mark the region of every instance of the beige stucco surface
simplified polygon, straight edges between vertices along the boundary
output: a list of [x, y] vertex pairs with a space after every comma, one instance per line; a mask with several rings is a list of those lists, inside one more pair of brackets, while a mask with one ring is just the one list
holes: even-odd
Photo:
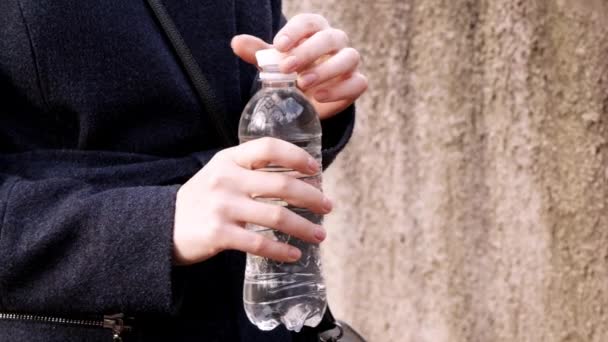
[[371, 90], [359, 101], [356, 131], [350, 145], [325, 175], [325, 189], [335, 200], [337, 209], [325, 220], [330, 235], [323, 248], [330, 303], [338, 316], [352, 323], [372, 341], [451, 342], [468, 341], [556, 341], [561, 342], [608, 341], [608, 61], [608, 2], [601, 0], [502, 1], [394, 0], [362, 1], [331, 0], [283, 1], [288, 15], [306, 11], [321, 12], [336, 26], [350, 33], [353, 45], [361, 51]]

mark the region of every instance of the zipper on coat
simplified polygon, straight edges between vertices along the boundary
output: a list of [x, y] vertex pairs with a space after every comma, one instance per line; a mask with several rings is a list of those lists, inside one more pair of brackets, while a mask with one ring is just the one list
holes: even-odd
[[125, 324], [125, 319], [124, 314], [104, 315], [102, 319], [98, 320], [94, 319], [76, 319], [60, 317], [28, 314], [6, 313], [0, 313], [0, 320], [15, 320], [39, 322], [44, 323], [61, 324], [90, 327], [97, 327], [112, 330], [113, 342], [122, 342], [122, 334], [131, 330], [131, 327]]
[[112, 330], [113, 336], [113, 342], [122, 342], [122, 332], [131, 330], [131, 326], [125, 325], [124, 318], [124, 314], [116, 314], [114, 315], [105, 315], [103, 321], [103, 328]]

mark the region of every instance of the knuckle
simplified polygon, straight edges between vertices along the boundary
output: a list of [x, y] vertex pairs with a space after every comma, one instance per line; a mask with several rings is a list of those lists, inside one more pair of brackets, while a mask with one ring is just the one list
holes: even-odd
[[305, 31], [310, 32], [316, 32], [320, 31], [322, 27], [321, 23], [318, 19], [316, 14], [313, 14], [308, 17], [305, 18], [304, 25]]
[[258, 142], [262, 144], [268, 144], [272, 143], [274, 139], [270, 137], [262, 137], [256, 140], [258, 141]]
[[340, 46], [347, 45], [349, 39], [347, 34], [343, 31], [339, 29], [331, 29], [330, 34], [331, 39], [333, 44], [337, 46]]
[[292, 184], [292, 180], [286, 176], [282, 177], [280, 177], [276, 182], [277, 192], [281, 194], [285, 194], [290, 191]]
[[286, 214], [285, 209], [279, 206], [278, 206], [270, 212], [270, 222], [272, 226], [276, 228], [284, 224]]
[[224, 149], [219, 151], [216, 153], [215, 154], [212, 159], [225, 159], [233, 148], [227, 148], [229, 149]]
[[239, 153], [241, 153], [243, 148], [247, 148], [242, 146], [237, 146], [221, 150], [214, 154], [214, 155], [208, 163], [208, 164], [213, 162], [215, 164], [225, 165], [225, 164], [233, 161], [233, 157]]
[[213, 241], [215, 242], [210, 248], [210, 255], [214, 255], [218, 254], [223, 251], [230, 249], [230, 246], [227, 240], [220, 235], [216, 237], [215, 236]]
[[271, 154], [276, 145], [276, 143], [275, 139], [268, 137], [264, 137], [259, 139], [259, 151], [263, 156], [267, 156]]
[[226, 217], [228, 212], [229, 212], [229, 207], [226, 201], [221, 199], [222, 198], [217, 198], [209, 203], [210, 209], [210, 211], [213, 215], [213, 217], [216, 217], [218, 221], [221, 221], [221, 218]]
[[257, 255], [262, 254], [265, 250], [268, 242], [267, 239], [260, 235], [255, 235], [252, 239], [252, 249], [251, 247], [252, 253]]
[[361, 91], [365, 91], [367, 90], [369, 86], [369, 82], [367, 77], [366, 76], [362, 74], [358, 74], [359, 81], [360, 83], [360, 87]]
[[213, 251], [214, 253], [227, 248], [227, 243], [223, 237], [223, 233], [224, 225], [221, 220], [215, 220], [209, 220], [204, 233], [200, 240], [207, 242], [213, 242]]
[[327, 20], [324, 16], [320, 14], [315, 13], [313, 14], [312, 15], [312, 20], [318, 23], [319, 27], [328, 26], [329, 24]]
[[221, 180], [219, 176], [215, 174], [214, 174], [207, 176], [207, 186], [211, 189], [215, 189], [219, 188], [221, 184]]
[[298, 21], [303, 20], [310, 14], [308, 13], [300, 13], [295, 15], [294, 15], [290, 21]]
[[[232, 231], [233, 227], [232, 227], [224, 225], [219, 227], [215, 233], [217, 234], [212, 236], [215, 240], [211, 240], [216, 251], [216, 254], [222, 251], [226, 250], [243, 249], [239, 244], [238, 239], [235, 239], [234, 234]], [[243, 229], [240, 227], [235, 227], [233, 228], [239, 229]]]
[[226, 183], [226, 175], [221, 173], [213, 173], [207, 177], [207, 184], [210, 190], [218, 190], [222, 188], [223, 188]]
[[345, 52], [350, 60], [356, 65], [360, 62], [361, 58], [359, 51], [357, 49], [350, 47], [346, 48], [345, 47]]
[[223, 205], [219, 208], [219, 212], [223, 217], [225, 219], [231, 221], [229, 222], [233, 222], [239, 217], [238, 213], [238, 209], [234, 204], [235, 201], [231, 201], [226, 200]]
[[223, 226], [222, 221], [218, 219], [214, 219], [209, 222], [208, 234], [211, 239], [217, 240], [221, 235]]

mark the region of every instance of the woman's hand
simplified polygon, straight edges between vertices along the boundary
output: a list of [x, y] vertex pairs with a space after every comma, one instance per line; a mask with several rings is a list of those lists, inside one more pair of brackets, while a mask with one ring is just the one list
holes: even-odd
[[[359, 72], [360, 56], [357, 50], [349, 46], [349, 38], [345, 32], [331, 27], [325, 18], [316, 14], [300, 14], [293, 17], [276, 35], [273, 43], [275, 48], [290, 55], [280, 66], [282, 72], [289, 73], [294, 71], [299, 73], [297, 85], [309, 98], [322, 119], [330, 117], [345, 109], [364, 93], [368, 85], [366, 77]], [[236, 55], [252, 64], [256, 64], [255, 52], [259, 50], [274, 47], [251, 35], [240, 35], [233, 38], [231, 45]]]
[[298, 179], [283, 174], [255, 171], [271, 163], [284, 166], [312, 176], [320, 171], [320, 166], [306, 151], [294, 145], [281, 140], [270, 138], [261, 138], [221, 151], [214, 156], [205, 167], [180, 188], [177, 194], [174, 235], [174, 263], [183, 265], [196, 263], [207, 259], [224, 250], [237, 250], [281, 261], [294, 262], [300, 258], [301, 252], [295, 247], [266, 238], [260, 234], [244, 229], [246, 222], [273, 228], [311, 243], [319, 243], [325, 239], [326, 233], [322, 227], [311, 222], [283, 207], [254, 200], [254, 197], [280, 198], [292, 205], [309, 209], [315, 213], [325, 214], [331, 211], [332, 205], [320, 190]]

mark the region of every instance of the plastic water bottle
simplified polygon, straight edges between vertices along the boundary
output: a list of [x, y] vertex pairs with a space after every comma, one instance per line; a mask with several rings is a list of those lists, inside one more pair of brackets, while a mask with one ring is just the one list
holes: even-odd
[[[248, 254], [245, 275], [243, 302], [246, 313], [250, 321], [263, 330], [271, 330], [282, 323], [290, 330], [299, 331], [304, 325], [314, 327], [320, 323], [326, 309], [326, 294], [324, 282], [321, 272], [321, 263], [318, 245], [305, 242], [273, 229], [248, 223], [247, 228], [272, 239], [290, 244], [300, 249], [303, 254], [297, 263], [284, 263]], [[303, 148], [321, 164], [321, 127], [318, 115], [314, 108], [296, 86], [296, 74], [284, 74], [279, 71], [278, 64], [286, 56], [274, 49], [269, 49], [256, 52], [257, 63], [262, 69], [260, 76], [262, 87], [253, 97], [246, 106], [241, 117], [239, 128], [239, 137], [241, 143], [262, 137], [273, 137], [288, 141]], [[321, 188], [321, 172], [313, 176], [307, 175], [276, 165], [269, 165], [261, 171], [284, 173]], [[291, 206], [279, 198], [258, 198], [258, 200], [284, 206], [314, 223], [321, 224], [323, 216], [304, 209]]]

